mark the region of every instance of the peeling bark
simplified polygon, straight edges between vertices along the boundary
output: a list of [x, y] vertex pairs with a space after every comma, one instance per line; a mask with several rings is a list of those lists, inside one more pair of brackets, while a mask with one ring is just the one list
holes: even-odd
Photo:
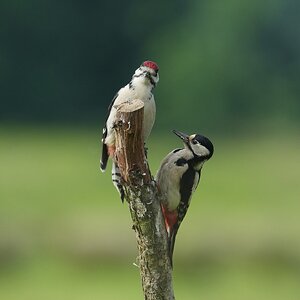
[[123, 181], [126, 199], [128, 203], [133, 223], [133, 228], [136, 233], [137, 244], [139, 253], [139, 266], [145, 300], [174, 300], [174, 296], [172, 284], [172, 270], [168, 254], [167, 235], [161, 210], [157, 187], [151, 175], [145, 155], [144, 146], [144, 142], [142, 134], [143, 130], [143, 123], [144, 105], [142, 101], [136, 100], [135, 101], [126, 103], [118, 107], [117, 119], [115, 125], [116, 145], [115, 162], [118, 164]]

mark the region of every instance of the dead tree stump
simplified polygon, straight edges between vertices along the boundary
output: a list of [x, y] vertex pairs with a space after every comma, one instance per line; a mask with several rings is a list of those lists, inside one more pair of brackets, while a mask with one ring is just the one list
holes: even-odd
[[168, 254], [167, 235], [162, 214], [156, 185], [152, 178], [145, 155], [143, 132], [143, 127], [144, 105], [139, 99], [119, 106], [115, 125], [116, 147], [115, 161], [119, 167], [123, 182], [125, 193], [125, 197], [128, 203], [133, 223], [133, 229], [135, 230], [139, 254], [138, 258], [144, 296], [144, 300], [174, 300], [174, 296], [172, 284], [172, 270]]

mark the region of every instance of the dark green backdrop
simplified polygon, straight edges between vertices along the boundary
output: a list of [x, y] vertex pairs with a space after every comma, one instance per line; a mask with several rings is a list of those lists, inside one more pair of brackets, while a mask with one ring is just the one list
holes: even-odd
[[266, 1], [250, 0], [239, 2], [231, 0], [227, 1], [158, 1], [90, 1], [68, 0], [62, 1], [2, 0], [0, 4], [0, 121], [67, 122], [102, 123], [107, 106], [117, 89], [128, 82], [135, 68], [145, 59], [156, 60], [160, 66], [161, 81], [155, 93], [158, 107], [156, 128], [195, 127], [223, 130], [246, 126], [252, 126], [254, 122], [269, 121], [292, 123], [299, 121], [300, 109], [299, 95], [300, 43], [299, 11], [300, 2], [296, 0], [276, 1]]

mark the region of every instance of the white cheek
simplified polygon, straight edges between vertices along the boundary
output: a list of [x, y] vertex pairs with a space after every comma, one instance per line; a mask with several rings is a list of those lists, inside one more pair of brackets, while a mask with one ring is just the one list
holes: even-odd
[[193, 146], [194, 153], [199, 156], [208, 156], [209, 154], [209, 150], [205, 147], [201, 145], [197, 144], [198, 145]]

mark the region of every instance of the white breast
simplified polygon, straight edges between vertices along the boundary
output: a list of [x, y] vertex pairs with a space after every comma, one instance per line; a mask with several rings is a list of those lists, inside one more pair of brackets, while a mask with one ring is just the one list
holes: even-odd
[[115, 139], [113, 127], [115, 121], [117, 109], [118, 105], [128, 101], [133, 101], [137, 99], [143, 101], [145, 105], [144, 108], [144, 117], [143, 130], [144, 140], [146, 140], [150, 134], [155, 121], [156, 109], [154, 98], [151, 92], [151, 89], [144, 87], [137, 87], [134, 89], [130, 89], [128, 85], [118, 91], [118, 96], [115, 101], [108, 118], [106, 123], [107, 129], [107, 136], [105, 140], [105, 144], [109, 145], [113, 145], [115, 143]]
[[179, 204], [181, 198], [180, 191], [180, 181], [183, 175], [189, 167], [186, 163], [182, 166], [177, 166], [175, 163], [178, 159], [187, 155], [187, 151], [183, 149], [175, 153], [172, 152], [168, 154], [162, 162], [159, 170], [156, 176], [156, 180], [158, 183], [159, 187], [162, 197], [162, 203], [169, 208], [167, 209], [171, 211], [176, 209]]
[[156, 111], [156, 107], [153, 95], [152, 94], [151, 98], [143, 102], [145, 103], [144, 110], [144, 119], [143, 123], [144, 141], [148, 138], [150, 134], [153, 127], [155, 121]]

